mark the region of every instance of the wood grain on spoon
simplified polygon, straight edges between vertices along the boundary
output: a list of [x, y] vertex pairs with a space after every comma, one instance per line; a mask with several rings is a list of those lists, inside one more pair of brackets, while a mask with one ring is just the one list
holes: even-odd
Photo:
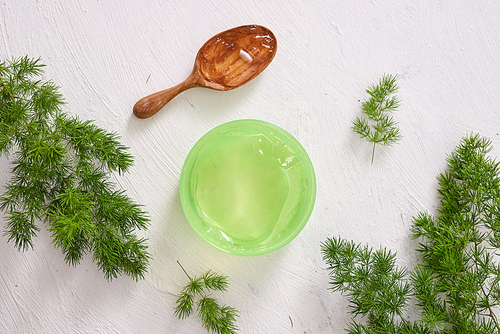
[[139, 118], [147, 118], [152, 116], [164, 107], [169, 101], [182, 92], [193, 87], [204, 87], [222, 91], [230, 90], [241, 86], [253, 79], [267, 67], [274, 57], [277, 46], [274, 34], [267, 28], [256, 25], [246, 25], [225, 31], [211, 38], [201, 47], [196, 57], [193, 70], [189, 77], [181, 83], [168, 89], [144, 97], [135, 104], [133, 110], [134, 115]]

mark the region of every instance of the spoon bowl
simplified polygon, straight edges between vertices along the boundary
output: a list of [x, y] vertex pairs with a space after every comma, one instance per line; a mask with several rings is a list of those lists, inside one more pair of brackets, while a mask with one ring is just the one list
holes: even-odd
[[266, 68], [275, 56], [277, 45], [275, 35], [268, 29], [258, 25], [245, 25], [221, 32], [210, 39], [201, 47], [195, 59], [193, 70], [186, 80], [177, 85], [142, 98], [133, 106], [133, 112], [135, 116], [142, 119], [151, 117], [164, 107], [169, 101], [182, 92], [193, 87], [204, 87], [222, 91], [232, 90], [243, 85], [253, 79]]

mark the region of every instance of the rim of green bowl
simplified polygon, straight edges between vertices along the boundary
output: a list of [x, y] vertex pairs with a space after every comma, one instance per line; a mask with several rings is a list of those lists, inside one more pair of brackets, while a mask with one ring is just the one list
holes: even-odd
[[[209, 244], [222, 251], [230, 254], [242, 256], [253, 256], [266, 254], [272, 252], [281, 248], [292, 241], [303, 229], [307, 223], [312, 213], [315, 202], [316, 194], [316, 179], [314, 169], [311, 161], [307, 153], [301, 144], [289, 133], [283, 129], [269, 122], [253, 119], [242, 119], [227, 122], [213, 128], [200, 138], [193, 146], [187, 156], [183, 165], [181, 173], [179, 189], [181, 204], [185, 215], [189, 223], [199, 236]], [[202, 147], [213, 139], [213, 137], [222, 132], [231, 129], [250, 125], [274, 131], [289, 141], [299, 153], [304, 162], [305, 169], [304, 173], [309, 181], [305, 195], [307, 199], [303, 201], [299, 211], [291, 221], [300, 220], [299, 224], [281, 240], [275, 244], [270, 245], [252, 246], [244, 246], [233, 243], [228, 240], [223, 238], [218, 239], [224, 241], [223, 245], [207, 233], [219, 233], [216, 228], [207, 224], [204, 220], [198, 213], [192, 193], [192, 188], [190, 182], [190, 177], [193, 172], [193, 168]], [[202, 230], [201, 226], [205, 226]]]

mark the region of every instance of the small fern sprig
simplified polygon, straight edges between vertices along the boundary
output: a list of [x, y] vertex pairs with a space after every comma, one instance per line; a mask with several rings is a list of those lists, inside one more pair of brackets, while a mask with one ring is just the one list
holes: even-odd
[[388, 113], [395, 111], [400, 105], [400, 99], [396, 94], [399, 88], [396, 82], [396, 77], [392, 75], [384, 75], [380, 80], [378, 84], [370, 86], [366, 91], [371, 97], [362, 103], [362, 109], [369, 119], [358, 117], [352, 121], [352, 130], [368, 141], [373, 143], [371, 162], [373, 164], [376, 144], [380, 144], [389, 146], [394, 144], [401, 139], [402, 135], [397, 127], [397, 122]]
[[[227, 277], [213, 272], [210, 270], [206, 272], [201, 276], [191, 278], [178, 260], [177, 262], [189, 279], [189, 283], [182, 289], [178, 299], [174, 314], [180, 319], [184, 319], [188, 317], [192, 314], [195, 305], [203, 326], [208, 331], [217, 334], [232, 334], [236, 333], [238, 329], [235, 323], [239, 313], [236, 309], [226, 305], [220, 305], [215, 298], [208, 293], [212, 291], [226, 292], [229, 285]], [[199, 297], [198, 301], [194, 300]]]
[[[407, 327], [403, 314], [407, 306], [411, 291], [411, 287], [407, 280], [407, 268], [396, 266], [396, 255], [383, 247], [377, 250], [340, 238], [327, 238], [325, 242], [321, 243], [321, 252], [330, 272], [330, 283], [332, 291], [340, 291], [349, 301], [350, 312], [355, 316], [361, 315], [366, 317], [367, 325], [362, 325], [355, 322], [350, 325], [348, 333], [377, 333], [382, 328], [390, 328], [395, 330], [380, 331], [384, 333], [408, 333], [401, 330]], [[411, 331], [410, 333], [420, 333]]]

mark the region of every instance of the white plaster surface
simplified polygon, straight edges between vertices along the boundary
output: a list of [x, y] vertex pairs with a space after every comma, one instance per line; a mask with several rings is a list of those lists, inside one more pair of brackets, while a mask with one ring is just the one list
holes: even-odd
[[[135, 167], [116, 181], [136, 201], [144, 205], [152, 219], [150, 228], [139, 235], [147, 237], [153, 259], [145, 279], [136, 283], [125, 276], [108, 283], [88, 255], [78, 267], [68, 267], [59, 251], [54, 249], [48, 232], [42, 229], [34, 243], [34, 250], [18, 252], [5, 236], [0, 237], [0, 333], [206, 333], [197, 317], [177, 321], [173, 314], [177, 294], [187, 280], [176, 259], [194, 276], [210, 269], [229, 276], [230, 290], [217, 298], [241, 311], [238, 323], [241, 333], [341, 333], [350, 321], [346, 299], [328, 290], [328, 275], [320, 253], [320, 243], [330, 236], [339, 236], [375, 247], [384, 246], [398, 253], [398, 264], [411, 266], [416, 258], [415, 245], [408, 237], [412, 217], [422, 210], [434, 213], [438, 204], [436, 176], [446, 168], [445, 156], [453, 150], [463, 136], [473, 131], [493, 140], [495, 156], [500, 156], [500, 3], [495, 0], [385, 0], [377, 1], [333, 0], [315, 1], [293, 0], [206, 0], [67, 1], [47, 0], [1, 0], [0, 5], [0, 59], [22, 56], [40, 57], [47, 66], [44, 78], [57, 82], [66, 100], [65, 111], [85, 119], [93, 119], [102, 128], [119, 133], [135, 158]], [[182, 164], [192, 145], [210, 129], [227, 121], [251, 117], [273, 123], [293, 134], [307, 150], [316, 170], [318, 188], [315, 209], [306, 228], [289, 245], [271, 254], [251, 258], [228, 255], [206, 244], [190, 227], [180, 205], [178, 185]], [[190, 74], [198, 48], [215, 33], [244, 24], [262, 24], [275, 32], [279, 51], [270, 66], [258, 77], [243, 87], [225, 93], [196, 87], [181, 94], [154, 117], [141, 121], [132, 115], [132, 107], [139, 98], [181, 82]], [[371, 146], [350, 131], [351, 121], [360, 114], [360, 101], [366, 98], [365, 89], [386, 73], [397, 75], [402, 105], [395, 115], [404, 137], [397, 146], [377, 148], [374, 165], [370, 164]], [[9, 179], [9, 164], [4, 156], [0, 160], [0, 187]], [[3, 230], [5, 219], [0, 215], [0, 225]]]

